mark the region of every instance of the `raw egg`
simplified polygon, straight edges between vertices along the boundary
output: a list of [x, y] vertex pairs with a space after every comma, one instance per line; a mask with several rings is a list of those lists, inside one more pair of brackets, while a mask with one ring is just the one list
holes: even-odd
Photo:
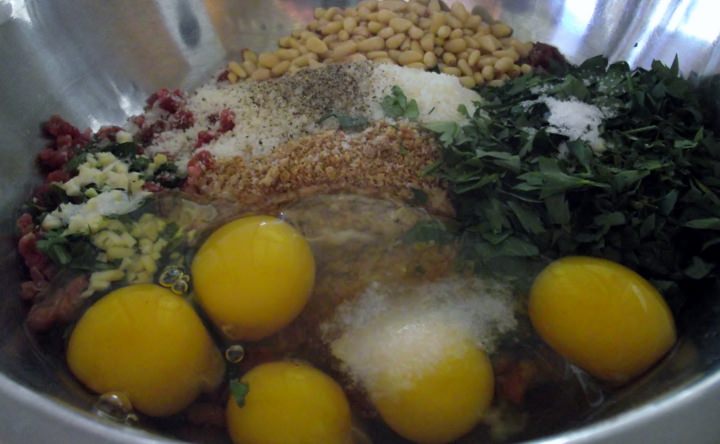
[[280, 219], [264, 216], [253, 216], [238, 219], [223, 226], [211, 234], [197, 253], [192, 264], [192, 276], [198, 300], [208, 315], [227, 337], [236, 340], [258, 340], [277, 332], [293, 320], [306, 304], [314, 284], [315, 264], [311, 250], [305, 238], [290, 225]]
[[234, 444], [346, 444], [350, 442], [351, 426], [350, 407], [343, 391], [334, 380], [322, 372], [307, 364], [295, 362], [273, 362], [257, 366], [242, 377], [241, 382], [247, 385], [249, 389], [241, 408], [233, 397], [228, 400], [226, 414], [228, 429]]
[[175, 414], [190, 404], [201, 392], [213, 389], [220, 383], [224, 370], [224, 362], [199, 317], [188, 302], [164, 288], [149, 283], [130, 286], [113, 291], [91, 306], [80, 319], [72, 332], [67, 351], [67, 361], [71, 371], [82, 383], [97, 393], [120, 392], [126, 395], [136, 409], [150, 416], [163, 416]]
[[406, 374], [404, 381], [398, 378], [399, 374], [394, 372], [381, 374], [371, 391], [370, 395], [373, 403], [384, 420], [395, 432], [412, 441], [425, 444], [437, 444], [451, 442], [466, 434], [477, 425], [492, 401], [494, 385], [492, 367], [485, 353], [469, 340], [458, 337], [449, 344], [438, 360], [429, 366], [420, 366], [419, 371]]
[[598, 378], [616, 383], [623, 383], [641, 374], [659, 360], [675, 344], [676, 334], [673, 317], [662, 296], [649, 282], [633, 271], [619, 264], [607, 260], [588, 257], [568, 257], [553, 262], [538, 275], [530, 291], [529, 314], [533, 325], [543, 339], [561, 355]]
[[471, 431], [478, 423], [491, 403], [494, 389], [493, 371], [485, 352], [477, 346], [469, 325], [463, 322], [462, 311], [449, 307], [425, 307], [409, 306], [404, 310], [389, 309], [348, 330], [331, 345], [332, 352], [345, 366], [350, 375], [365, 388], [371, 401], [386, 424], [398, 434], [411, 441], [430, 444], [451, 442]]

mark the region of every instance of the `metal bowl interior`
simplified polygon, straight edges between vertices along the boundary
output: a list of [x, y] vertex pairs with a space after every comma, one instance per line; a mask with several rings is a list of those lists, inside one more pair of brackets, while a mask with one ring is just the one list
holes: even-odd
[[[88, 412], [94, 399], [77, 384], [60, 363], [46, 358], [23, 328], [24, 308], [18, 296], [21, 271], [15, 253], [14, 221], [19, 207], [38, 181], [33, 160], [43, 143], [39, 136], [39, 123], [53, 114], [61, 114], [76, 125], [96, 129], [103, 124], [118, 123], [141, 110], [146, 96], [160, 87], [193, 88], [246, 46], [259, 50], [272, 47], [277, 38], [288, 33], [294, 24], [311, 20], [314, 6], [347, 6], [355, 2], [339, 0], [203, 0], [0, 0], [0, 169], [0, 286], [4, 291], [0, 309], [0, 439], [4, 442], [166, 442], [161, 436], [98, 419]], [[589, 0], [585, 1], [461, 0], [469, 9], [478, 8], [489, 17], [502, 18], [513, 26], [519, 38], [554, 44], [573, 62], [601, 53], [613, 60], [623, 59], [635, 66], [648, 66], [654, 58], [670, 63], [677, 52], [683, 73], [705, 75], [720, 73], [719, 29], [715, 21], [720, 5], [710, 0], [671, 0], [643, 1]], [[714, 419], [720, 409], [720, 305], [715, 294], [695, 295], [677, 319], [682, 338], [670, 357], [646, 376], [609, 401], [582, 424], [569, 424], [567, 429], [540, 440], [547, 442], [719, 442], [720, 430]]]

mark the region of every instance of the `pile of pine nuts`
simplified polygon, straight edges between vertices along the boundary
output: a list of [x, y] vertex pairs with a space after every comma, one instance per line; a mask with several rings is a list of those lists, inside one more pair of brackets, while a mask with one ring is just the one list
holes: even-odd
[[251, 50], [243, 50], [241, 62], [231, 61], [227, 68], [227, 78], [232, 84], [244, 79], [264, 80], [295, 72], [305, 67], [315, 67], [325, 63], [368, 60], [380, 63], [391, 63], [423, 70], [437, 69], [441, 72], [457, 76], [464, 86], [470, 88], [481, 85], [499, 86], [507, 79], [532, 71], [531, 65], [518, 63], [532, 50], [533, 43], [520, 41], [512, 37], [513, 29], [503, 22], [485, 23], [481, 16], [472, 14], [459, 2], [453, 3], [449, 10], [444, 10], [439, 0], [366, 0], [351, 8], [316, 8], [314, 12], [315, 19], [304, 27], [295, 29], [291, 35], [279, 39], [277, 51], [257, 54]]

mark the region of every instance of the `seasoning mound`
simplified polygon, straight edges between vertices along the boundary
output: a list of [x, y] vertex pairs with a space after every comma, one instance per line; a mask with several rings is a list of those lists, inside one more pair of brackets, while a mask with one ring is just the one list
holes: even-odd
[[278, 146], [269, 154], [252, 158], [238, 157], [218, 162], [204, 174], [192, 179], [191, 183], [200, 195], [230, 200], [253, 207], [278, 205], [307, 195], [327, 193], [348, 192], [409, 200], [420, 191], [427, 199], [425, 205], [432, 211], [447, 214], [453, 213], [445, 189], [437, 178], [423, 177], [419, 172], [438, 159], [439, 150], [433, 136], [408, 124], [391, 125], [385, 122], [379, 122], [359, 133], [352, 134], [331, 130], [293, 140]]
[[[396, 84], [405, 92], [409, 100], [415, 99], [419, 106], [418, 123], [453, 120], [458, 118], [457, 107], [464, 104], [470, 111], [474, 109], [473, 102], [480, 100], [479, 94], [464, 88], [454, 76], [366, 62], [326, 65], [313, 69], [304, 69], [292, 75], [264, 82], [249, 81], [236, 84], [211, 82], [199, 88], [184, 104], [184, 111], [193, 114], [192, 125], [185, 125], [158, 132], [148, 147], [147, 152], [168, 154], [182, 167], [196, 151], [207, 151], [217, 159], [243, 156], [248, 159], [268, 154], [277, 146], [292, 139], [317, 132], [325, 128], [324, 121], [329, 115], [354, 117], [373, 121], [385, 118], [381, 106], [382, 100]], [[167, 112], [153, 106], [144, 117], [145, 128], [166, 117]]]

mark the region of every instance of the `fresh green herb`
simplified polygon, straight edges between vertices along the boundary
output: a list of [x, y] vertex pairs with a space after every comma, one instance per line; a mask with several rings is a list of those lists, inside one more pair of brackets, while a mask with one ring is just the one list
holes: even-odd
[[[558, 66], [552, 73], [523, 76], [507, 82], [501, 87], [478, 90], [487, 102], [472, 115], [466, 114], [467, 124], [433, 123], [426, 127], [437, 134], [443, 146], [442, 160], [424, 172], [437, 175], [449, 183], [466, 245], [463, 250], [466, 259], [479, 263], [500, 257], [559, 257], [571, 254], [590, 254], [622, 262], [650, 279], [675, 285], [686, 279], [718, 279], [720, 205], [720, 140], [711, 128], [718, 114], [704, 104], [689, 81], [680, 77], [677, 60], [669, 67], [655, 61], [650, 69], [631, 69], [624, 61], [609, 65], [604, 57], [594, 57], [577, 66]], [[548, 108], [543, 102], [543, 96], [580, 100], [600, 108], [607, 116], [599, 130], [606, 150], [599, 152], [587, 142], [557, 134], [548, 127]]]
[[129, 166], [129, 170], [135, 172], [144, 172], [151, 163], [150, 159], [146, 156], [136, 156], [131, 162]]
[[69, 252], [69, 244], [67, 238], [62, 233], [63, 230], [52, 230], [45, 233], [42, 239], [37, 241], [37, 248], [44, 253], [55, 263], [59, 265], [68, 265], [72, 259]]
[[397, 119], [398, 118], [404, 118], [410, 120], [416, 120], [419, 116], [419, 109], [417, 103], [414, 99], [409, 101], [400, 87], [394, 85], [391, 90], [391, 94], [384, 97], [381, 103], [382, 108], [386, 116]]
[[119, 158], [130, 159], [137, 155], [139, 152], [138, 146], [133, 142], [127, 142], [123, 143], [110, 144], [102, 150], [110, 152]]
[[114, 264], [101, 263], [97, 260], [98, 250], [90, 241], [87, 237], [75, 235], [69, 236], [63, 234], [64, 229], [56, 229], [45, 232], [42, 238], [37, 241], [37, 246], [39, 250], [48, 256], [55, 264], [67, 268], [92, 272], [100, 270], [114, 268]]
[[245, 400], [250, 390], [249, 384], [244, 383], [239, 380], [235, 379], [230, 381], [229, 386], [231, 394], [239, 408], [245, 406]]
[[369, 122], [365, 117], [359, 116], [351, 116], [340, 114], [332, 113], [323, 117], [319, 120], [319, 124], [331, 118], [335, 118], [337, 121], [339, 126], [342, 130], [351, 131], [356, 131], [361, 130], [368, 126]]
[[79, 166], [84, 163], [87, 159], [87, 152], [82, 152], [72, 157], [66, 164], [64, 168], [68, 173], [73, 174], [77, 173]]

